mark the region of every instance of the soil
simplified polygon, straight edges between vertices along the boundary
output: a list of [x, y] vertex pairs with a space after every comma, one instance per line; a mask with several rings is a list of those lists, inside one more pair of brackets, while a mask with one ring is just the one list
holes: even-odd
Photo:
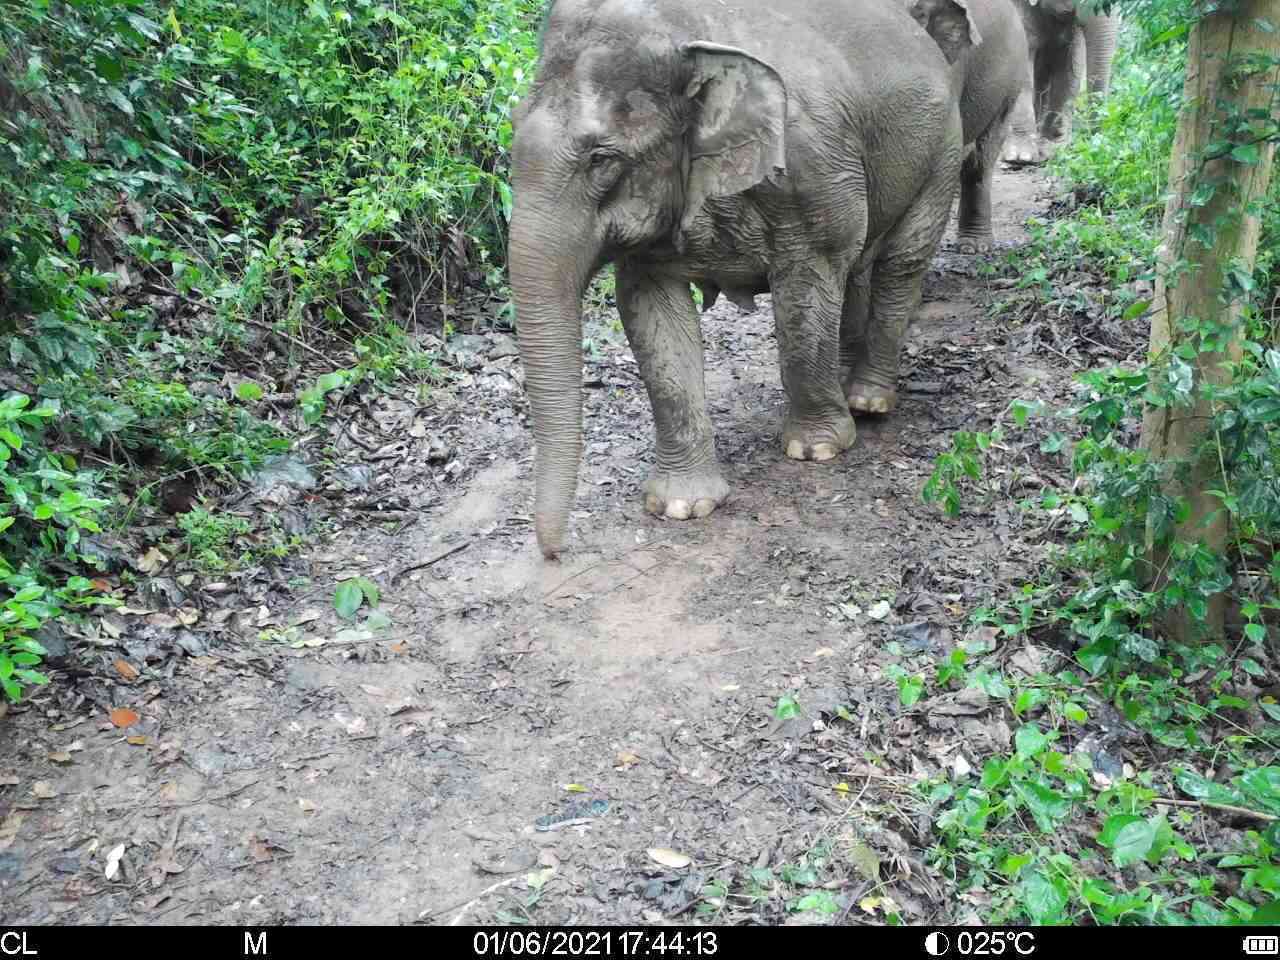
[[[902, 404], [892, 416], [860, 418], [856, 447], [829, 465], [786, 460], [778, 439], [783, 404], [768, 296], [748, 315], [722, 300], [705, 317], [708, 396], [732, 499], [708, 520], [679, 523], [648, 517], [638, 496], [653, 446], [648, 399], [609, 311], [592, 321], [587, 362], [586, 453], [568, 556], [546, 564], [533, 542], [531, 436], [510, 336], [471, 332], [449, 341], [460, 376], [420, 406], [380, 396], [347, 422], [351, 465], [326, 474], [346, 481], [240, 503], [318, 532], [309, 548], [270, 574], [218, 582], [166, 579], [77, 640], [71, 665], [8, 717], [0, 755], [0, 896], [12, 924], [796, 923], [973, 922], [975, 907], [926, 857], [935, 840], [923, 780], [961, 776], [1010, 742], [1006, 707], [971, 688], [903, 707], [888, 667], [922, 671], [971, 633], [970, 612], [1037, 561], [1039, 539], [1008, 506], [947, 517], [920, 492], [955, 430], [986, 430], [1013, 400], [1065, 389], [1077, 363], [1048, 349], [1020, 353], [990, 307], [1003, 288], [947, 243], [937, 258], [904, 359]], [[1048, 209], [1052, 189], [1036, 170], [997, 175], [996, 239], [1004, 249], [1024, 241], [1023, 221]], [[380, 615], [341, 620], [331, 601], [337, 583], [358, 575], [378, 586]], [[1011, 490], [1040, 483], [1032, 462], [1001, 479]], [[994, 651], [1007, 660], [1053, 652], [1021, 646]]]

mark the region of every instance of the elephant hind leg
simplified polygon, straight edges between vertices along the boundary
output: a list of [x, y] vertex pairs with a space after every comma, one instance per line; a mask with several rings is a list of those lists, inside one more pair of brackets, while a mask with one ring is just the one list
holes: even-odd
[[999, 118], [976, 141], [964, 162], [961, 174], [961, 192], [957, 232], [958, 246], [961, 252], [972, 254], [990, 252], [994, 242], [991, 219], [992, 185], [995, 168], [1008, 132], [1013, 104], [1009, 104]]
[[857, 429], [845, 403], [841, 389], [838, 346], [841, 336], [842, 315], [848, 268], [817, 257], [779, 266], [770, 277], [781, 372], [789, 403], [782, 439], [785, 455], [796, 460], [830, 460], [854, 444]]
[[911, 320], [920, 303], [923, 280], [948, 224], [961, 162], [960, 150], [953, 144], [939, 163], [933, 178], [883, 244], [871, 268], [865, 348], [848, 374], [843, 385], [848, 407], [855, 412], [881, 414], [891, 413], [898, 400], [897, 385], [902, 343]]

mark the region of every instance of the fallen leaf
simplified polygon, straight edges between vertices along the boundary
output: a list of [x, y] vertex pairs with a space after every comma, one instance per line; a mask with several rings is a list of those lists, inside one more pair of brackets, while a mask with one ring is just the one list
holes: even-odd
[[846, 782], [841, 782], [834, 785], [834, 789], [839, 792], [847, 794], [850, 790], [849, 784]]
[[834, 656], [835, 652], [833, 648], [829, 647], [822, 647], [814, 651], [813, 658], [822, 658]]
[[138, 670], [127, 661], [121, 658], [114, 661], [114, 666], [118, 673], [124, 678], [131, 681], [137, 679], [140, 674]]
[[879, 881], [880, 861], [877, 855], [864, 843], [859, 840], [852, 844], [847, 852], [848, 859], [863, 877], [867, 881], [875, 883]]
[[120, 843], [109, 851], [106, 862], [105, 877], [109, 880], [114, 879], [119, 870], [121, 860], [122, 860], [126, 847], [126, 843]]
[[392, 643], [389, 648], [393, 654], [402, 655], [408, 650], [408, 646], [407, 642]]
[[71, 762], [72, 758], [69, 752], [61, 751], [48, 754], [48, 759], [53, 762], [65, 764]]
[[891, 610], [891, 607], [888, 601], [882, 600], [872, 606], [866, 615], [875, 621], [882, 621], [887, 618]]
[[294, 621], [294, 626], [301, 626], [319, 620], [322, 614], [317, 608], [310, 608], [300, 613]]
[[588, 793], [588, 788], [579, 784], [573, 783], [565, 785], [564, 789], [568, 792], [573, 793]]
[[958, 752], [952, 764], [956, 778], [962, 778], [966, 777], [972, 772], [972, 768], [963, 755]]
[[103, 617], [99, 622], [106, 633], [113, 639], [117, 639], [122, 635], [124, 628], [122, 624], [118, 623], [110, 617]]
[[80, 740], [74, 741], [66, 747], [67, 751], [72, 753], [82, 751], [85, 749], [84, 743]]
[[255, 836], [250, 838], [250, 856], [255, 862], [262, 863], [274, 860], [274, 857], [268, 844], [264, 842]]
[[132, 745], [145, 745], [149, 739], [144, 735], [134, 735], [126, 738], [127, 742]]
[[106, 579], [96, 578], [90, 581], [90, 587], [92, 591], [104, 593], [109, 592], [112, 588], [112, 586]]
[[113, 709], [110, 714], [111, 722], [117, 727], [126, 728], [135, 724], [141, 719], [139, 714], [131, 709], [118, 707]]
[[177, 611], [177, 616], [180, 622], [186, 626], [191, 626], [198, 622], [200, 618], [200, 612], [194, 609], [188, 608]]
[[153, 547], [137, 561], [136, 565], [138, 569], [145, 573], [154, 573], [167, 564], [169, 560], [158, 548]]
[[386, 689], [374, 685], [366, 684], [360, 684], [360, 688], [366, 693], [371, 696], [378, 697], [383, 697], [387, 696], [388, 692]]
[[179, 584], [184, 587], [189, 586], [194, 582], [196, 576], [192, 573], [181, 574], [177, 579]]
[[174, 781], [167, 781], [162, 786], [158, 794], [159, 799], [165, 803], [173, 803], [177, 801], [179, 794], [178, 784]]
[[639, 757], [632, 753], [626, 752], [619, 752], [616, 758], [617, 765], [614, 769], [622, 770], [626, 770], [640, 761]]
[[175, 629], [182, 625], [180, 620], [176, 617], [165, 613], [154, 613], [147, 616], [147, 621], [150, 625], [165, 629]]
[[20, 780], [17, 776], [11, 773], [0, 774], [0, 786], [11, 786], [19, 784]]
[[35, 796], [41, 799], [50, 799], [57, 796], [56, 792], [48, 781], [36, 781], [33, 785], [32, 792]]
[[299, 806], [303, 813], [314, 813], [316, 809], [316, 805], [310, 800], [300, 798], [298, 801]]
[[646, 851], [650, 858], [663, 865], [674, 869], [678, 869], [690, 866], [693, 862], [691, 857], [667, 848], [651, 848]]
[[725, 685], [720, 688], [722, 692], [735, 692], [741, 689], [740, 684], [728, 684], [730, 685]]

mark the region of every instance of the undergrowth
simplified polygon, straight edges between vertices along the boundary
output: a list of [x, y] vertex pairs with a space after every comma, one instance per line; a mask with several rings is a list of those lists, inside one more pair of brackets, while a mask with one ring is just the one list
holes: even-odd
[[[454, 297], [463, 285], [500, 290], [510, 195], [505, 176], [510, 133], [509, 108], [534, 59], [539, 0], [427, 0], [279, 3], [201, 0], [177, 6], [145, 0], [1, 0], [0, 25], [0, 350], [8, 363], [0, 376], [0, 482], [0, 680], [11, 699], [39, 679], [37, 630], [88, 602], [108, 602], [82, 539], [123, 526], [173, 481], [242, 481], [325, 415], [330, 394], [366, 380], [416, 382], [421, 400], [441, 376], [436, 357], [407, 336], [406, 326], [442, 326], [424, 291]], [[210, 570], [236, 562], [236, 531], [188, 514], [183, 526], [195, 559]], [[272, 395], [293, 395], [270, 379], [321, 356], [309, 343], [333, 338], [348, 345], [355, 362], [305, 372], [290, 414], [281, 418]], [[257, 362], [272, 342], [286, 354], [228, 385], [224, 371]]]
[[[1223, 480], [1215, 493], [1233, 525], [1233, 545], [1226, 555], [1179, 542], [1158, 577], [1148, 568], [1149, 543], [1163, 543], [1188, 508], [1162, 494], [1160, 469], [1136, 443], [1145, 408], [1186, 402], [1193, 388], [1191, 356], [1177, 355], [1158, 367], [1145, 363], [1149, 309], [1185, 60], [1185, 26], [1175, 16], [1129, 31], [1109, 99], [1096, 105], [1049, 168], [1072, 192], [1051, 217], [1029, 224], [1031, 242], [987, 268], [1009, 291], [997, 309], [1008, 324], [1070, 325], [1092, 316], [1129, 349], [1129, 359], [1080, 371], [1074, 403], [1019, 401], [988, 431], [959, 433], [936, 464], [923, 496], [950, 514], [988, 509], [1000, 492], [986, 478], [1009, 438], [1020, 438], [1070, 481], [1064, 487], [1049, 484], [1019, 505], [1057, 550], [1034, 580], [976, 612], [974, 620], [1008, 642], [1030, 642], [1048, 658], [1038, 674], [1011, 684], [1004, 698], [1018, 723], [1011, 754], [991, 758], [972, 774], [923, 785], [939, 837], [932, 858], [989, 922], [1099, 924], [1280, 923], [1280, 719], [1274, 685], [1280, 674], [1275, 642], [1280, 617], [1280, 477], [1280, 363], [1273, 314], [1280, 267], [1280, 181], [1265, 208], [1257, 269], [1232, 279], [1247, 300], [1245, 351], [1229, 389], [1218, 393], [1214, 437]], [[1229, 604], [1227, 641], [1183, 644], [1163, 632], [1165, 614], [1186, 611], [1194, 621], [1225, 596]], [[963, 649], [909, 694], [915, 700], [956, 683], [987, 687], [968, 674]], [[1215, 349], [1225, 331], [1193, 327], [1201, 349]], [[1209, 813], [1230, 818], [1227, 829], [1205, 829]], [[1116, 742], [1117, 723], [1131, 733]]]

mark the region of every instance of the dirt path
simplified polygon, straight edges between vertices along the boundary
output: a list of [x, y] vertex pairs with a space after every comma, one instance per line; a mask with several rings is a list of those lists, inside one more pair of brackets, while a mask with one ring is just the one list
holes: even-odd
[[[537, 559], [528, 516], [532, 462], [514, 356], [498, 359], [428, 405], [429, 414], [380, 465], [379, 485], [403, 491], [407, 512], [380, 524], [354, 508], [300, 568], [309, 584], [281, 582], [233, 602], [234, 615], [206, 613], [196, 648], [129, 681], [111, 669], [142, 617], [100, 635], [100, 673], [69, 678], [7, 717], [0, 762], [0, 897], [13, 923], [203, 924], [473, 922], [882, 922], [888, 908], [915, 922], [963, 919], [973, 907], [924, 863], [932, 824], [917, 782], [1003, 748], [1010, 733], [999, 712], [966, 692], [905, 711], [884, 668], [914, 654], [940, 658], [963, 636], [965, 618], [1023, 546], [1014, 522], [997, 514], [987, 527], [947, 520], [920, 499], [920, 489], [954, 429], [981, 429], [1034, 379], [1063, 371], [1018, 369], [988, 308], [994, 293], [969, 259], [943, 252], [927, 282], [926, 302], [909, 341], [904, 404], [885, 422], [860, 421], [857, 447], [830, 466], [786, 461], [776, 439], [782, 398], [767, 299], [749, 316], [722, 302], [706, 319], [708, 394], [733, 500], [709, 521], [681, 524], [646, 517], [636, 496], [653, 440], [647, 400], [621, 335], [599, 324], [586, 414], [587, 454], [570, 558], [550, 567]], [[391, 627], [363, 634], [336, 620], [330, 601], [336, 581], [356, 573], [378, 582]], [[1045, 208], [1046, 181], [1027, 171], [998, 176], [997, 238], [1016, 243], [1025, 217]], [[143, 719], [123, 732], [106, 720], [112, 706], [131, 706]], [[463, 543], [465, 548], [420, 571], [403, 569]], [[691, 859], [657, 863], [653, 847]], [[108, 862], [123, 843], [118, 869], [108, 880]], [[295, 649], [278, 638], [316, 641]]]

